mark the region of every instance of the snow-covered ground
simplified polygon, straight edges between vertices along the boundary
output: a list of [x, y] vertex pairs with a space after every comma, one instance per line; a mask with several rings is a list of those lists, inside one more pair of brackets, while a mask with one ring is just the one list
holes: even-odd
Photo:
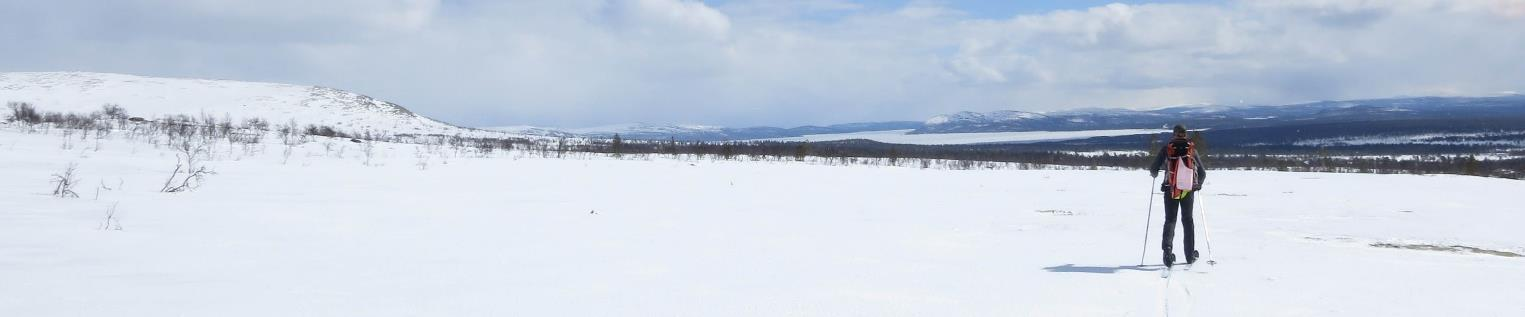
[[[1202, 254], [1218, 262], [1162, 279], [1158, 266], [1138, 266], [1152, 181], [1142, 171], [948, 170], [774, 162], [600, 158], [550, 159], [503, 151], [484, 157], [449, 148], [378, 143], [367, 165], [362, 144], [322, 139], [285, 151], [278, 141], [252, 147], [214, 146], [213, 174], [197, 191], [157, 193], [176, 161], [171, 151], [119, 136], [64, 145], [59, 134], [24, 134], [0, 124], [0, 294], [1, 316], [1164, 316], [1525, 316], [1525, 259], [1478, 253], [1376, 247], [1372, 244], [1459, 246], [1525, 254], [1521, 200], [1525, 182], [1471, 177], [1212, 171], [1200, 201], [1198, 222], [1212, 230], [1199, 235]], [[77, 162], [80, 198], [52, 198], [49, 177]], [[1159, 208], [1153, 208], [1145, 263], [1158, 265]], [[113, 205], [117, 221], [99, 229]]]
[[908, 134], [914, 130], [897, 130], [831, 134], [809, 135], [799, 137], [767, 139], [773, 141], [802, 141], [817, 142], [862, 139], [895, 144], [934, 145], [1000, 143], [1023, 143], [1080, 139], [1096, 137], [1149, 134], [1163, 132], [1167, 130], [1145, 129], [1122, 129], [1117, 130], [1055, 131], [1009, 132], [973, 133]]

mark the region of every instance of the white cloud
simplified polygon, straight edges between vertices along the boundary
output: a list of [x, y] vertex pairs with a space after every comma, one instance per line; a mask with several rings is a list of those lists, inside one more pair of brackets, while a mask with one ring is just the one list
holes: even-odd
[[666, 38], [676, 37], [681, 40], [725, 40], [730, 30], [730, 22], [727, 16], [703, 3], [666, 0], [632, 0], [609, 2], [607, 10], [611, 13], [605, 17], [614, 20], [609, 25], [613, 32], [632, 36]]
[[916, 120], [955, 110], [1051, 110], [1082, 106], [1152, 106], [1206, 102], [1282, 103], [1306, 100], [1429, 94], [1476, 94], [1520, 90], [1525, 83], [1525, 31], [1525, 0], [1415, 0], [1411, 1], [1251, 0], [1221, 4], [1121, 4], [984, 20], [935, 3], [915, 1], [901, 8], [872, 8], [841, 0], [732, 1], [718, 7], [690, 0], [459, 1], [405, 0], [276, 1], [134, 0], [104, 2], [65, 0], [0, 3], [0, 9], [19, 17], [0, 22], [0, 41], [24, 45], [0, 54], [0, 70], [79, 70], [293, 82], [334, 86], [392, 100], [446, 120], [475, 125], [531, 124], [588, 125], [635, 121], [780, 125], [890, 119]]

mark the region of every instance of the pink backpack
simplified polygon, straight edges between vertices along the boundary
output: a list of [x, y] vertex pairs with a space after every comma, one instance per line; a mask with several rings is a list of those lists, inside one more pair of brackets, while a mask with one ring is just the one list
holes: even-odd
[[1171, 196], [1177, 199], [1182, 199], [1193, 189], [1196, 184], [1196, 167], [1194, 158], [1195, 154], [1194, 145], [1191, 141], [1184, 139], [1172, 140], [1167, 147], [1167, 157], [1170, 161], [1168, 178], [1167, 179], [1168, 186], [1171, 190]]

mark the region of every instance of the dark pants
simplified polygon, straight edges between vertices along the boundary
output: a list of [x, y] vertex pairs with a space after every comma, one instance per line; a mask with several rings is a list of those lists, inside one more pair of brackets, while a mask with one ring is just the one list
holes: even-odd
[[1188, 194], [1185, 198], [1178, 200], [1171, 197], [1167, 191], [1165, 202], [1165, 217], [1162, 248], [1166, 254], [1172, 253], [1172, 248], [1175, 232], [1175, 227], [1178, 214], [1181, 216], [1181, 222], [1184, 226], [1184, 243], [1186, 250], [1183, 254], [1188, 255], [1195, 250], [1194, 235], [1193, 205], [1195, 193]]

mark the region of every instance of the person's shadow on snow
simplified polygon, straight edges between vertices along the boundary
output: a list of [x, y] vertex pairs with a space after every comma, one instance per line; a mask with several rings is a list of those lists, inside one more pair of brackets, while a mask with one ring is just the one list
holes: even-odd
[[1122, 270], [1145, 271], [1158, 271], [1164, 269], [1164, 265], [1145, 265], [1143, 266], [1135, 265], [1107, 267], [1095, 266], [1077, 266], [1073, 264], [1065, 264], [1063, 265], [1043, 268], [1047, 271], [1059, 273], [1082, 273], [1105, 274], [1114, 274]]

